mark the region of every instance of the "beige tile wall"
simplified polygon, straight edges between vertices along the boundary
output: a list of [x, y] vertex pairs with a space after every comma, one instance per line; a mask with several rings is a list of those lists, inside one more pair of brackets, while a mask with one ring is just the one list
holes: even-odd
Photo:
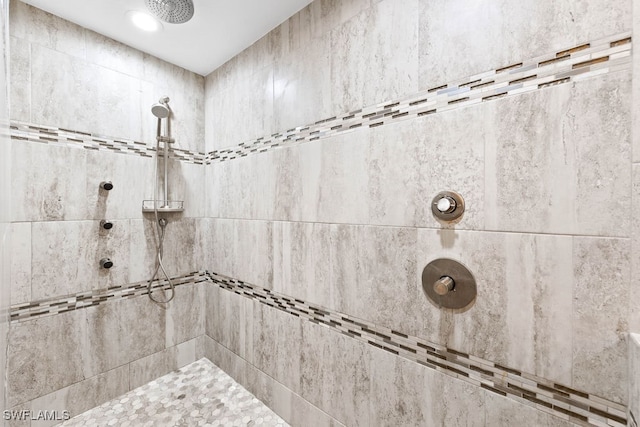
[[[637, 172], [632, 167], [632, 91], [638, 72], [633, 69], [438, 114], [204, 167], [176, 162], [171, 164], [172, 197], [186, 200], [187, 210], [179, 221], [169, 221], [165, 256], [172, 276], [206, 268], [626, 404], [628, 400], [627, 333], [640, 327], [632, 301], [637, 292], [635, 218]], [[163, 94], [171, 96], [179, 148], [206, 152], [305, 124], [633, 28], [629, 0], [574, 2], [428, 2], [420, 0], [317, 0], [204, 79], [16, 1], [11, 10], [12, 119], [152, 142], [155, 123], [147, 108]], [[10, 405], [71, 405], [78, 393], [87, 395], [78, 411], [130, 389], [204, 354], [295, 425], [357, 425], [418, 423], [456, 425], [512, 425], [534, 421], [539, 425], [564, 426], [567, 422], [472, 386], [215, 287], [199, 284], [178, 289], [175, 302], [164, 312], [140, 298], [17, 324], [10, 338]], [[14, 144], [13, 163], [22, 165], [12, 176], [12, 303], [144, 280], [150, 275], [155, 254], [152, 222], [140, 213], [141, 200], [152, 196], [153, 166], [151, 159], [22, 142]], [[479, 296], [471, 311], [455, 314], [434, 308], [422, 294], [419, 277], [428, 261], [443, 256], [458, 258], [470, 267], [478, 280]], [[443, 226], [431, 217], [429, 204], [435, 192], [446, 189], [460, 190], [468, 203], [465, 218], [454, 226]], [[107, 276], [94, 264], [104, 252], [118, 262]], [[112, 234], [101, 234], [96, 224], [107, 215], [117, 225]], [[117, 185], [108, 195], [97, 191], [97, 184], [108, 177]], [[106, 382], [104, 397], [85, 393], [98, 382]], [[53, 363], [68, 363], [65, 372], [49, 371]], [[60, 327], [76, 333], [61, 335]]]
[[[22, 141], [14, 144], [12, 155], [1, 154], [2, 160], [17, 164], [7, 182], [11, 182], [11, 242], [11, 304], [16, 304], [149, 280], [154, 269], [156, 237], [151, 216], [141, 214], [142, 199], [153, 199], [154, 162], [151, 158]], [[170, 96], [175, 119], [172, 126], [177, 148], [204, 151], [204, 78], [17, 1], [10, 2], [11, 71], [11, 120], [64, 128], [154, 145], [156, 124], [149, 107], [165, 94]], [[144, 296], [11, 325], [8, 355], [8, 404], [13, 409], [68, 410], [77, 414], [197, 359], [196, 340], [204, 334], [204, 289], [202, 284], [178, 287], [174, 301], [163, 308], [154, 304]], [[185, 200], [185, 213], [170, 216], [165, 239], [165, 261], [169, 275], [178, 276], [200, 269], [204, 242], [197, 230], [208, 206], [201, 187], [206, 172], [202, 166], [170, 160], [170, 199]], [[110, 256], [115, 266], [108, 271], [99, 268], [99, 259]], [[109, 192], [99, 189], [100, 181], [111, 180], [115, 188]], [[102, 219], [110, 219], [115, 226], [107, 232], [98, 226]]]
[[[478, 356], [625, 404], [628, 400], [627, 340], [638, 320], [631, 296], [637, 294], [634, 277], [632, 194], [637, 175], [632, 173], [632, 85], [638, 71], [617, 72], [371, 129], [362, 130], [210, 166], [207, 182], [220, 197], [209, 205], [210, 228], [218, 246], [204, 262], [212, 270]], [[207, 150], [218, 149], [417, 92], [470, 76], [632, 29], [632, 2], [488, 2], [366, 1], [337, 2], [317, 0], [205, 79], [205, 130]], [[304, 344], [306, 327], [293, 319], [286, 328], [254, 307], [253, 356], [239, 343], [246, 324], [232, 332], [220, 327], [215, 312], [235, 312], [235, 295], [211, 289], [214, 308], [208, 308], [207, 334], [243, 360], [249, 371], [257, 368], [347, 426], [368, 419], [330, 410], [336, 403], [317, 389], [322, 377], [305, 373], [304, 363], [311, 357], [304, 346], [298, 359], [298, 336]], [[478, 390], [468, 390], [445, 377], [441, 386], [426, 387], [427, 394], [440, 387], [450, 388], [458, 405], [487, 405], [482, 419], [459, 418], [444, 405], [423, 412], [418, 403], [408, 405], [407, 419], [429, 423], [516, 425], [518, 419], [538, 420], [540, 425], [563, 425], [559, 419]], [[472, 309], [456, 315], [436, 308], [423, 296], [420, 279], [423, 266], [437, 257], [454, 257], [470, 267], [478, 282], [478, 297]], [[218, 97], [241, 90], [248, 76], [266, 76], [273, 69], [273, 106], [261, 96], [251, 100], [253, 112], [268, 104], [266, 115], [244, 115], [246, 103], [226, 104], [225, 116], [213, 113]], [[433, 219], [429, 203], [438, 190], [460, 190], [468, 204], [464, 219], [455, 225], [443, 225]], [[413, 380], [435, 375], [384, 353], [368, 369], [388, 370], [397, 383], [410, 388]], [[366, 396], [380, 407], [362, 412], [388, 423], [402, 424], [398, 407], [385, 408], [375, 396], [395, 396], [389, 387], [371, 383]], [[240, 117], [251, 133], [238, 132], [226, 117]], [[318, 349], [323, 358], [336, 369], [340, 360]], [[279, 340], [260, 355], [267, 335]], [[267, 118], [263, 134], [254, 134]], [[348, 409], [358, 412], [358, 399]], [[277, 372], [284, 362], [288, 372]]]
[[[0, 182], [6, 183], [0, 189], [0, 310], [1, 314], [0, 319], [0, 364], [3, 368], [0, 380], [0, 396], [4, 396], [0, 401], [0, 412], [9, 409], [6, 400], [7, 391], [6, 382], [7, 372], [6, 368], [7, 364], [6, 352], [9, 344], [8, 340], [10, 295], [13, 285], [11, 274], [13, 260], [11, 243], [13, 236], [13, 231], [11, 227], [11, 195], [10, 186], [6, 184], [10, 182], [12, 168], [11, 157], [12, 141], [6, 136], [1, 136], [0, 141]], [[10, 43], [6, 37], [8, 21], [8, 2], [0, 2], [0, 82], [4, 82], [0, 91], [0, 117], [3, 121], [9, 119], [8, 79], [6, 73], [10, 60], [9, 55]]]

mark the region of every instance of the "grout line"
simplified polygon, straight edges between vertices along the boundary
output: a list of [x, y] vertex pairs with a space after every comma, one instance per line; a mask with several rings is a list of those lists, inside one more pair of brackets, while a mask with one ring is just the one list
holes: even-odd
[[344, 223], [317, 221], [278, 220], [257, 218], [221, 217], [203, 217], [204, 219], [216, 221], [228, 221], [265, 222], [275, 224], [305, 224], [312, 225], [317, 224], [331, 226], [363, 227], [378, 228], [408, 229], [423, 230], [460, 232], [493, 233], [535, 236], [554, 236], [567, 237], [592, 238], [630, 240], [631, 236], [620, 236], [598, 235], [578, 234], [549, 232], [531, 231], [513, 231], [494, 229], [489, 228], [485, 229], [467, 228], [446, 228], [435, 226], [398, 225], [355, 223]]

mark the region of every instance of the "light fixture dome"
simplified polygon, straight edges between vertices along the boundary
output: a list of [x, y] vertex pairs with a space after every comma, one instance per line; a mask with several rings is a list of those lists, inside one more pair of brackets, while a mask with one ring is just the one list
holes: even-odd
[[126, 13], [128, 17], [136, 27], [143, 30], [143, 31], [154, 32], [162, 29], [162, 24], [154, 17], [147, 13], [141, 11], [135, 10], [131, 10]]

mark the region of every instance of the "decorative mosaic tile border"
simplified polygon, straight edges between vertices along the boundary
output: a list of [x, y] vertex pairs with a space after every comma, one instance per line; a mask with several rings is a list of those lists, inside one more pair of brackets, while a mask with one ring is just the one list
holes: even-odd
[[[89, 291], [65, 296], [59, 296], [32, 302], [14, 305], [10, 307], [10, 319], [11, 323], [37, 319], [80, 309], [99, 305], [106, 302], [146, 295], [148, 291], [148, 281], [121, 286], [115, 286], [105, 289]], [[209, 280], [204, 272], [195, 272], [171, 279], [175, 286], [198, 283]], [[155, 280], [152, 285], [153, 290], [165, 288], [169, 283], [165, 280]]]
[[371, 128], [476, 104], [508, 96], [534, 91], [556, 85], [564, 84], [590, 77], [629, 68], [631, 52], [631, 33], [627, 32], [518, 63], [475, 75], [398, 99], [385, 102], [341, 115], [328, 118], [305, 126], [299, 127], [232, 147], [208, 153], [206, 163], [222, 162], [239, 158], [252, 154], [265, 152], [278, 147], [290, 146], [347, 133], [362, 128]]
[[[41, 125], [37, 125], [18, 121], [11, 121], [10, 128], [11, 140], [37, 142], [53, 145], [88, 149], [86, 150], [106, 151], [152, 158], [156, 152], [155, 145], [149, 145], [145, 143], [126, 139], [108, 137], [84, 132]], [[171, 147], [170, 157], [184, 162], [198, 164], [205, 164], [205, 154]]]
[[322, 307], [209, 271], [208, 276], [212, 283], [224, 289], [254, 300], [292, 315], [335, 330], [345, 335], [477, 386], [494, 393], [504, 396], [580, 425], [608, 427], [623, 427], [627, 425], [627, 415], [625, 406], [601, 398], [539, 377], [433, 343]]
[[[515, 95], [581, 80], [586, 78], [630, 68], [632, 43], [630, 31], [525, 61], [478, 74], [397, 99], [384, 102], [355, 111], [329, 118], [226, 148], [207, 153], [171, 148], [171, 158], [190, 163], [205, 165], [233, 160], [283, 147], [287, 147], [347, 133], [361, 128], [372, 128]], [[11, 139], [98, 150], [148, 157], [154, 157], [155, 147], [142, 142], [106, 137], [72, 130], [12, 121], [10, 128]]]
[[[195, 272], [172, 279], [175, 286], [208, 282], [230, 291], [292, 315], [335, 330], [350, 337], [469, 383], [580, 425], [607, 427], [625, 427], [627, 420], [626, 407], [599, 397], [465, 353], [341, 313], [213, 272]], [[90, 291], [10, 306], [11, 323], [28, 321], [115, 301], [147, 294], [147, 281], [122, 286], [116, 286], [101, 290]], [[167, 286], [167, 280], [153, 282], [152, 289], [159, 289]]]

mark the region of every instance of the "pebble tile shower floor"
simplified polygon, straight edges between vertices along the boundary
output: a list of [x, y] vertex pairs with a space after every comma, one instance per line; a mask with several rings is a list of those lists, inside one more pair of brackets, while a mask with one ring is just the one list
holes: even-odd
[[288, 426], [288, 424], [224, 372], [206, 359], [201, 359], [176, 371], [170, 373], [149, 383], [64, 422], [61, 426], [68, 427], [113, 426], [123, 427], [214, 426]]

